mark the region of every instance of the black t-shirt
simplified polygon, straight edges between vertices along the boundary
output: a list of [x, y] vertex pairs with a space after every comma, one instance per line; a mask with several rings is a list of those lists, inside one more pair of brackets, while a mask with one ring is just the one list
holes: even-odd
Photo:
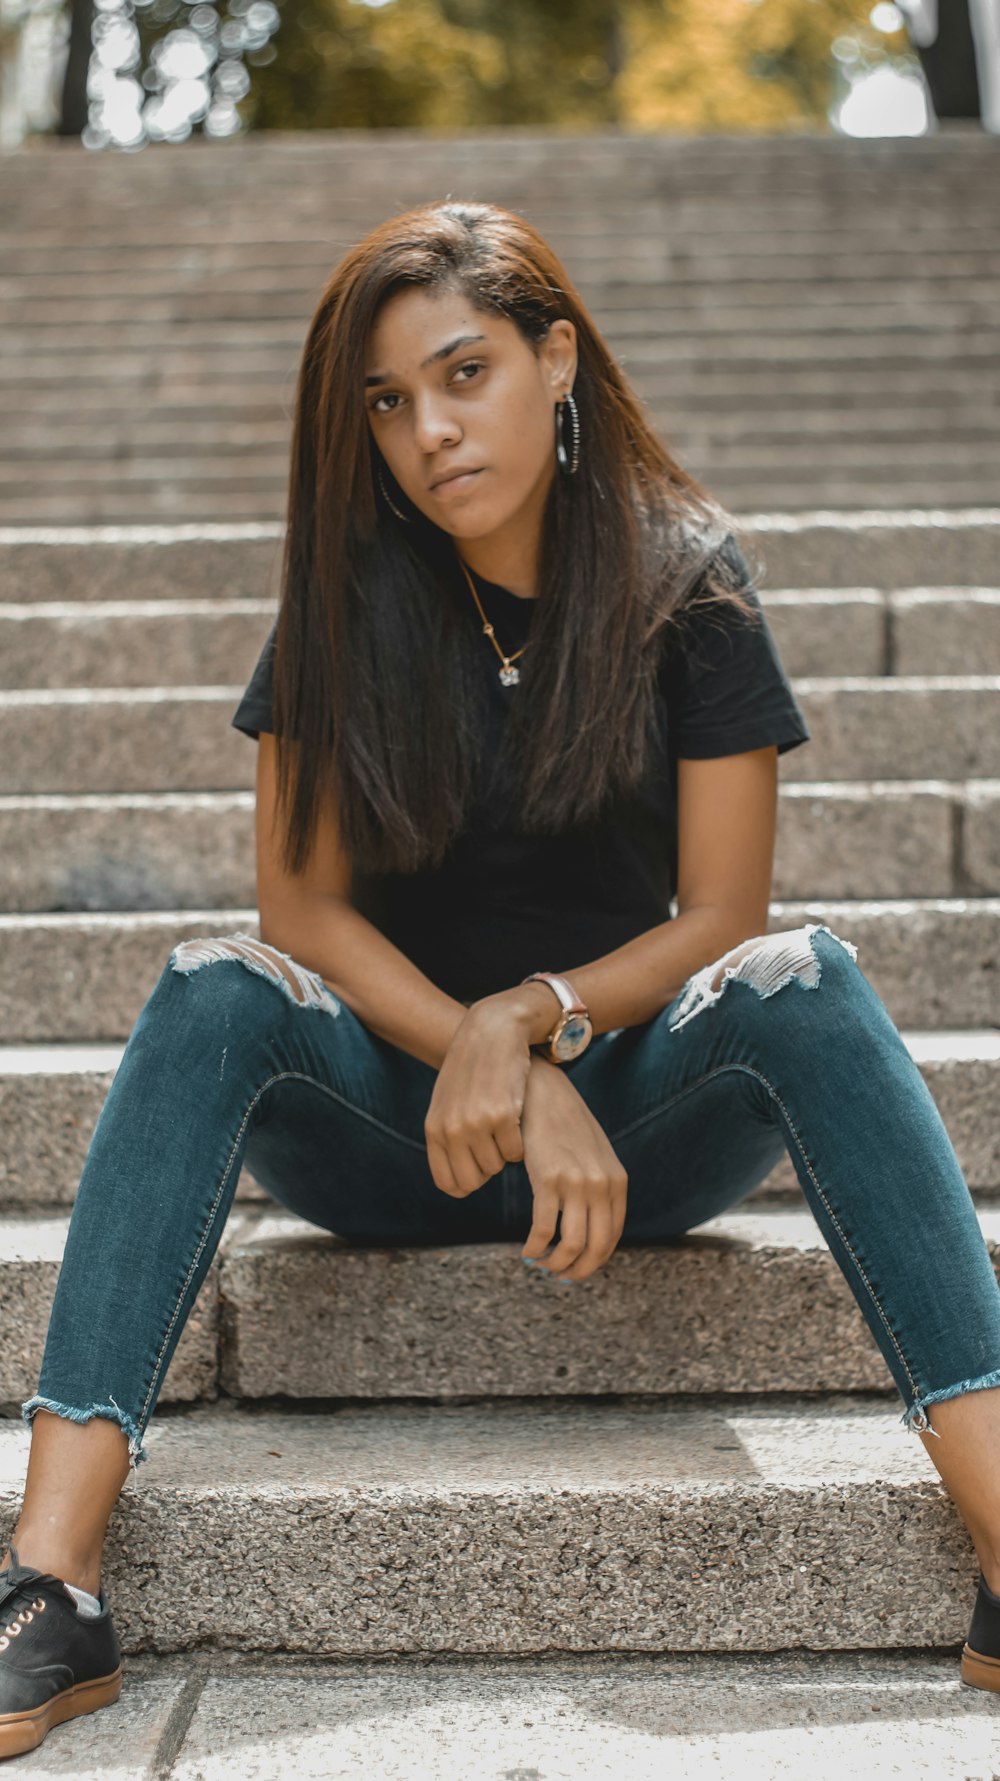
[[[811, 739], [740, 552], [736, 552], [748, 598], [762, 615], [758, 626], [724, 604], [688, 614], [683, 638], [668, 628], [658, 686], [659, 736], [641, 785], [629, 795], [611, 800], [603, 817], [553, 835], [518, 833], [513, 819], [497, 820], [486, 800], [477, 796], [461, 834], [454, 838], [439, 868], [399, 874], [355, 873], [352, 902], [440, 988], [464, 1003], [518, 984], [531, 970], [572, 971], [670, 918], [677, 873], [676, 759], [724, 756], [776, 743], [779, 755]], [[535, 603], [476, 575], [477, 592], [507, 655], [515, 653], [530, 635]], [[231, 725], [252, 737], [273, 729], [271, 706], [275, 620]], [[494, 759], [515, 688], [500, 684], [496, 651], [483, 637], [483, 671], [490, 689], [490, 733], [482, 760]]]

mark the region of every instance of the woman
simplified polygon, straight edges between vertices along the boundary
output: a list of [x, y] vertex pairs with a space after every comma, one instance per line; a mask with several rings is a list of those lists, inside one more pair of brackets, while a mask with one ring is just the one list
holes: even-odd
[[91, 1140], [74, 1207], [37, 1392], [22, 1408], [33, 1433], [24, 1501], [0, 1582], [0, 1749], [35, 1745], [52, 1724], [118, 1697], [118, 1649], [100, 1579], [104, 1532], [222, 1230], [244, 1162], [270, 1194], [306, 1220], [366, 1245], [519, 1240], [523, 1259], [561, 1281], [586, 1282], [621, 1243], [663, 1243], [743, 1200], [789, 1151], [807, 1200], [854, 1293], [918, 1431], [968, 1524], [982, 1567], [964, 1679], [995, 1689], [1000, 1663], [1000, 1297], [960, 1166], [927, 1086], [850, 945], [819, 923], [767, 936], [780, 754], [809, 739], [730, 520], [662, 447], [556, 256], [523, 218], [492, 205], [445, 202], [394, 217], [355, 246], [329, 279], [306, 340], [297, 390], [280, 612], [232, 724], [256, 738], [259, 941], [237, 932], [176, 946], [134, 1027]]

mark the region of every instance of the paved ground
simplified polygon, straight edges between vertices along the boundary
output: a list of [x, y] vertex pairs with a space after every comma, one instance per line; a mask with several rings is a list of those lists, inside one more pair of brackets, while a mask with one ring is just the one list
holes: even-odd
[[122, 1697], [115, 1706], [54, 1730], [38, 1751], [13, 1760], [8, 1773], [89, 1781], [255, 1781], [291, 1773], [300, 1781], [423, 1781], [604, 1781], [625, 1773], [634, 1781], [758, 1781], [842, 1781], [843, 1775], [928, 1781], [997, 1781], [1000, 1776], [1000, 1698], [960, 1684], [957, 1655], [856, 1653], [716, 1657], [580, 1656], [514, 1660], [266, 1661], [199, 1653], [182, 1657], [129, 1659]]

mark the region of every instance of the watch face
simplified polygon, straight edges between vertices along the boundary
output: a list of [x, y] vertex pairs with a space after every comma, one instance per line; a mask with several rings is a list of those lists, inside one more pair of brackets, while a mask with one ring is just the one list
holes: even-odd
[[568, 1061], [581, 1053], [589, 1041], [592, 1030], [591, 1022], [582, 1016], [573, 1015], [565, 1024], [553, 1044], [553, 1049], [557, 1058], [562, 1061]]

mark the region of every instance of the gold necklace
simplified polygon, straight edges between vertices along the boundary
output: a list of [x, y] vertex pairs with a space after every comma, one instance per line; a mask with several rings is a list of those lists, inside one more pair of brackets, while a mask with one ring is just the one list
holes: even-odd
[[505, 656], [496, 639], [493, 625], [487, 620], [471, 577], [462, 559], [457, 557], [468, 582], [483, 622], [483, 632], [489, 637], [501, 660], [499, 679], [504, 686], [520, 683], [520, 671], [513, 665], [528, 645], [524, 645], [512, 656]]

